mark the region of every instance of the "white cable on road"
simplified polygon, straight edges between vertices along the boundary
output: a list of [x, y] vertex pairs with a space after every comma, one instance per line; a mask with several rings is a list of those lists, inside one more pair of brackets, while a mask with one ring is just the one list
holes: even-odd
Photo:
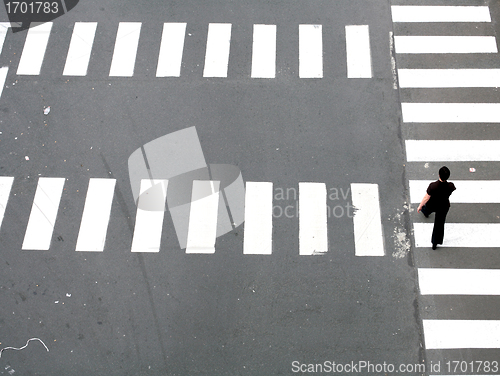
[[28, 345], [30, 341], [38, 341], [44, 346], [48, 353], [49, 351], [49, 349], [41, 339], [35, 337], [33, 338], [28, 339], [25, 345], [19, 348], [11, 347], [7, 347], [0, 349], [0, 357], [1, 359], [2, 352], [5, 350], [15, 350], [17, 351], [25, 349]]

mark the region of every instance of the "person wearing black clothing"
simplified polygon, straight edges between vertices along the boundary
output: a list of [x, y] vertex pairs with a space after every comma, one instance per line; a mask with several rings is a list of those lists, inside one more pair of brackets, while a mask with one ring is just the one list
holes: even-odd
[[450, 171], [445, 165], [439, 169], [439, 179], [428, 186], [427, 192], [419, 206], [416, 212], [422, 212], [426, 218], [433, 212], [435, 212], [434, 224], [431, 241], [433, 250], [437, 249], [437, 244], [442, 244], [444, 236], [444, 228], [446, 217], [450, 207], [449, 197], [454, 190], [456, 189], [453, 183], [447, 182], [450, 175]]

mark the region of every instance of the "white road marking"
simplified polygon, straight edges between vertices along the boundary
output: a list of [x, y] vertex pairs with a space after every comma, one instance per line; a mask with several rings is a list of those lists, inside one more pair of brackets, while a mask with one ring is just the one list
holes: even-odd
[[208, 32], [206, 49], [204, 70], [203, 77], [227, 77], [229, 58], [231, 34], [231, 29], [232, 25], [228, 23], [210, 23], [208, 27]]
[[299, 255], [314, 255], [326, 253], [328, 249], [327, 220], [327, 196], [326, 185], [323, 183], [317, 183], [301, 182], [299, 185]]
[[87, 73], [88, 66], [92, 50], [95, 35], [97, 27], [97, 22], [76, 22], [74, 28], [71, 40], [65, 65], [63, 75], [78, 76], [85, 76]]
[[[450, 203], [500, 203], [500, 180], [455, 180], [451, 180], [457, 188], [450, 197]], [[430, 183], [437, 180], [410, 180], [409, 183], [411, 203], [420, 203]]]
[[299, 25], [299, 77], [304, 78], [323, 78], [323, 56], [322, 33], [322, 25]]
[[116, 76], [129, 77], [133, 76], [139, 40], [142, 23], [140, 22], [120, 22], [119, 25], [116, 38], [109, 76]]
[[500, 348], [500, 320], [423, 320], [423, 326], [425, 341], [425, 347], [427, 350], [432, 349], [461, 349], [484, 348]]
[[[136, 218], [134, 232], [132, 241], [131, 252], [159, 252], [160, 248], [164, 214], [164, 210], [166, 197], [168, 184], [168, 180], [142, 179], [140, 187], [140, 195], [138, 200]], [[147, 208], [156, 210], [146, 210]], [[150, 188], [151, 190], [145, 194]]]
[[367, 184], [351, 183], [352, 201], [354, 209], [354, 215], [353, 219], [354, 229], [355, 251], [355, 256], [384, 256], [384, 241], [381, 220], [378, 184]]
[[402, 109], [403, 121], [409, 123], [500, 123], [500, 103], [401, 103]]
[[406, 153], [408, 162], [430, 162], [434, 161], [438, 162], [451, 161], [500, 161], [500, 140], [406, 140]]
[[275, 78], [276, 64], [276, 25], [262, 25], [254, 24], [253, 35], [252, 61], [251, 76], [253, 78]]
[[408, 54], [435, 53], [443, 54], [446, 53], [498, 53], [495, 36], [394, 36], [396, 53], [401, 54], [405, 53]]
[[49, 250], [53, 231], [65, 181], [65, 178], [56, 178], [43, 177], [39, 178], [29, 219], [22, 247], [23, 250]]
[[116, 179], [103, 179], [91, 178], [89, 184], [79, 232], [76, 247], [76, 251], [93, 252], [103, 252], [107, 231], [116, 181]]
[[463, 269], [441, 268], [418, 268], [418, 276], [420, 291], [421, 295], [500, 295], [500, 270], [496, 269]]
[[416, 6], [394, 5], [391, 8], [393, 22], [491, 22], [491, 18], [488, 6]]
[[3, 67], [1, 68], [0, 69], [0, 97], [1, 97], [5, 84], [8, 72], [8, 67]]
[[500, 69], [398, 69], [399, 84], [401, 88], [447, 88], [470, 87], [500, 87]]
[[208, 181], [194, 180], [192, 194], [187, 241], [186, 253], [215, 253], [215, 245], [217, 233], [217, 224], [219, 201], [219, 191], [220, 181]]
[[38, 75], [40, 72], [53, 23], [51, 21], [32, 28], [29, 28], [27, 34], [22, 54], [19, 63], [17, 71], [17, 75]]
[[[444, 239], [442, 247], [459, 247], [472, 248], [495, 247], [500, 247], [500, 223], [445, 223]], [[431, 247], [431, 238], [433, 227], [433, 223], [414, 223], [414, 235], [416, 247]]]
[[346, 37], [347, 67], [347, 78], [372, 78], [372, 67], [370, 43], [369, 26], [367, 25], [345, 25]]
[[1, 54], [8, 29], [10, 28], [10, 23], [6, 22], [0, 22], [0, 54]]
[[269, 182], [246, 182], [245, 205], [244, 240], [243, 254], [272, 254], [272, 241], [273, 199], [273, 183]]
[[6, 208], [10, 194], [14, 179], [14, 177], [6, 177], [2, 176], [1, 178], [0, 176], [0, 229], [2, 224], [5, 213]]
[[164, 23], [160, 49], [156, 77], [178, 77], [180, 76], [186, 29], [187, 23]]

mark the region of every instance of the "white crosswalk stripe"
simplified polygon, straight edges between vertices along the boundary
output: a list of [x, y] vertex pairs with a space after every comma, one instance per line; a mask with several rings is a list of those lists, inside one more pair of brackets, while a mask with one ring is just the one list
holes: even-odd
[[142, 23], [138, 22], [121, 22], [118, 28], [114, 51], [109, 76], [121, 76], [128, 77], [133, 76], [137, 51]]
[[[496, 247], [500, 247], [500, 223], [445, 223], [445, 239], [442, 247], [465, 247], [469, 248]], [[433, 227], [433, 223], [414, 223], [415, 241], [416, 247], [429, 247]]]
[[423, 320], [425, 343], [427, 349], [447, 349], [500, 348], [500, 320]]
[[408, 162], [429, 162], [434, 161], [438, 162], [457, 161], [500, 161], [500, 140], [405, 140], [407, 159]]
[[369, 30], [369, 25], [346, 25], [345, 29], [346, 33], [347, 70], [347, 78], [372, 78], [372, 69], [371, 54]]
[[53, 23], [51, 21], [32, 28], [28, 30], [23, 50], [18, 67], [17, 72], [18, 75], [39, 75], [44, 58]]
[[165, 23], [163, 29], [156, 76], [159, 77], [179, 77], [181, 73], [181, 67], [186, 29], [187, 23]]
[[86, 76], [91, 54], [97, 26], [97, 22], [77, 22], [75, 24], [71, 40], [65, 65], [63, 75], [76, 76]]
[[[64, 66], [62, 76], [87, 76], [93, 60], [92, 56], [110, 53], [94, 48], [97, 38], [106, 37], [96, 32], [99, 27], [97, 22], [75, 22]], [[105, 72], [111, 77], [131, 77], [135, 75], [136, 62], [140, 42], [148, 36], [141, 36], [142, 22], [120, 22], [116, 33], [109, 71]], [[269, 24], [253, 24], [253, 34], [247, 37], [252, 39], [252, 51], [250, 77], [257, 79], [276, 79], [277, 68], [276, 63], [280, 50], [277, 44], [277, 25]], [[163, 24], [156, 68], [156, 77], [181, 77], [187, 34], [187, 22], [167, 22]], [[203, 77], [212, 78], [227, 78], [230, 64], [232, 29], [232, 23], [209, 23], [205, 51]], [[324, 43], [323, 24], [300, 24], [297, 29], [298, 41], [299, 78], [324, 78], [323, 65]], [[373, 78], [373, 72], [370, 41], [370, 30], [368, 25], [346, 25], [345, 33], [346, 53], [346, 78]], [[17, 71], [17, 75], [37, 75], [41, 74], [51, 32], [55, 32], [53, 24], [49, 22], [29, 29]], [[0, 54], [7, 36], [10, 23], [0, 23]], [[288, 66], [292, 67], [296, 64], [289, 60]], [[329, 42], [332, 35], [326, 35]]]
[[500, 103], [402, 103], [403, 121], [407, 123], [500, 123]]
[[272, 246], [273, 184], [270, 182], [246, 182], [245, 206], [244, 243], [243, 254], [272, 254]]
[[252, 56], [252, 65], [251, 78], [275, 78], [276, 66], [276, 25], [254, 25]]
[[418, 268], [418, 275], [420, 291], [422, 295], [500, 295], [500, 269], [465, 269], [443, 268]]
[[356, 256], [382, 256], [385, 254], [384, 247], [384, 241], [381, 221], [378, 185], [374, 184], [361, 184], [351, 183], [352, 201], [355, 212], [353, 218], [354, 226], [354, 233]]
[[0, 22], [0, 54], [1, 54], [7, 33], [10, 26], [10, 23], [2, 22]]
[[480, 53], [498, 53], [495, 37], [491, 36], [394, 36], [396, 53], [415, 54], [442, 54], [453, 53], [457, 54]]
[[4, 176], [0, 177], [0, 230], [2, 224], [5, 213], [6, 208], [10, 193], [13, 184], [14, 178], [12, 177], [2, 177]]
[[8, 72], [8, 67], [3, 67], [1, 68], [0, 69], [0, 97], [1, 97], [6, 80]]
[[[452, 180], [457, 189], [450, 197], [450, 203], [500, 203], [500, 180]], [[427, 188], [432, 181], [430, 180], [410, 180], [409, 183], [411, 203], [420, 203]]]
[[96, 179], [94, 178], [90, 180], [83, 213], [80, 228], [76, 245], [76, 251], [97, 252], [103, 252], [110, 215], [115, 186], [116, 179]]
[[160, 252], [161, 237], [163, 225], [165, 203], [168, 184], [168, 180], [145, 180], [141, 180], [139, 201], [138, 199], [136, 218], [131, 249], [132, 252]]
[[299, 251], [300, 255], [316, 255], [328, 252], [327, 217], [327, 204], [326, 206], [327, 194], [326, 185], [322, 183], [299, 183]]
[[217, 231], [217, 219], [219, 204], [219, 191], [220, 181], [200, 181], [194, 180], [193, 184], [189, 222], [189, 229], [187, 239], [186, 253], [215, 253], [215, 246]]
[[205, 61], [203, 77], [227, 77], [227, 73], [228, 69], [230, 48], [231, 32], [231, 24], [225, 23], [214, 23], [209, 24], [206, 49]]
[[323, 78], [323, 46], [322, 25], [299, 25], [299, 77], [304, 78]]
[[401, 88], [449, 88], [472, 87], [500, 87], [500, 69], [398, 69], [398, 75], [399, 83]]
[[50, 247], [51, 240], [65, 181], [65, 178], [53, 178], [43, 177], [39, 179], [23, 243], [22, 249], [27, 250], [48, 250]]
[[[285, 217], [273, 215], [273, 182], [247, 182], [243, 203], [235, 202], [235, 196], [227, 201], [219, 192], [220, 181], [193, 180], [189, 213], [185, 254], [215, 254], [218, 225], [225, 221], [226, 203], [233, 209], [240, 207], [244, 211], [242, 255], [273, 255], [273, 222], [293, 219], [298, 221], [298, 246], [297, 255], [322, 255], [329, 252], [328, 227], [330, 207], [327, 202], [327, 189], [325, 183], [299, 182], [298, 211], [286, 211]], [[75, 248], [76, 252], [103, 252], [114, 245], [106, 241], [109, 225], [113, 218], [111, 212], [114, 196], [116, 180], [109, 178], [90, 178], [81, 217]], [[170, 209], [166, 206], [168, 180], [142, 179], [140, 186], [140, 194], [137, 204], [135, 222], [132, 235], [131, 252], [156, 253], [161, 251], [165, 211]], [[377, 184], [353, 183], [351, 187], [352, 201], [356, 211], [352, 223], [354, 235], [354, 256], [381, 256], [385, 254]], [[56, 178], [40, 177], [38, 182], [22, 248], [28, 250], [50, 250], [53, 231], [66, 178]], [[0, 224], [1, 226], [14, 181], [14, 177], [0, 177]]]
[[391, 8], [393, 22], [491, 22], [491, 18], [488, 6], [424, 6], [402, 5], [393, 5]]

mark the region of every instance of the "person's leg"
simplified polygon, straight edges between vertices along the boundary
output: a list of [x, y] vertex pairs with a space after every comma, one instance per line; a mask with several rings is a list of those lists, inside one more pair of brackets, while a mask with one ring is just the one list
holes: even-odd
[[437, 244], [441, 244], [443, 243], [445, 222], [446, 218], [449, 208], [444, 208], [446, 209], [437, 210], [436, 212], [433, 229], [431, 241], [434, 249], [436, 248]]

